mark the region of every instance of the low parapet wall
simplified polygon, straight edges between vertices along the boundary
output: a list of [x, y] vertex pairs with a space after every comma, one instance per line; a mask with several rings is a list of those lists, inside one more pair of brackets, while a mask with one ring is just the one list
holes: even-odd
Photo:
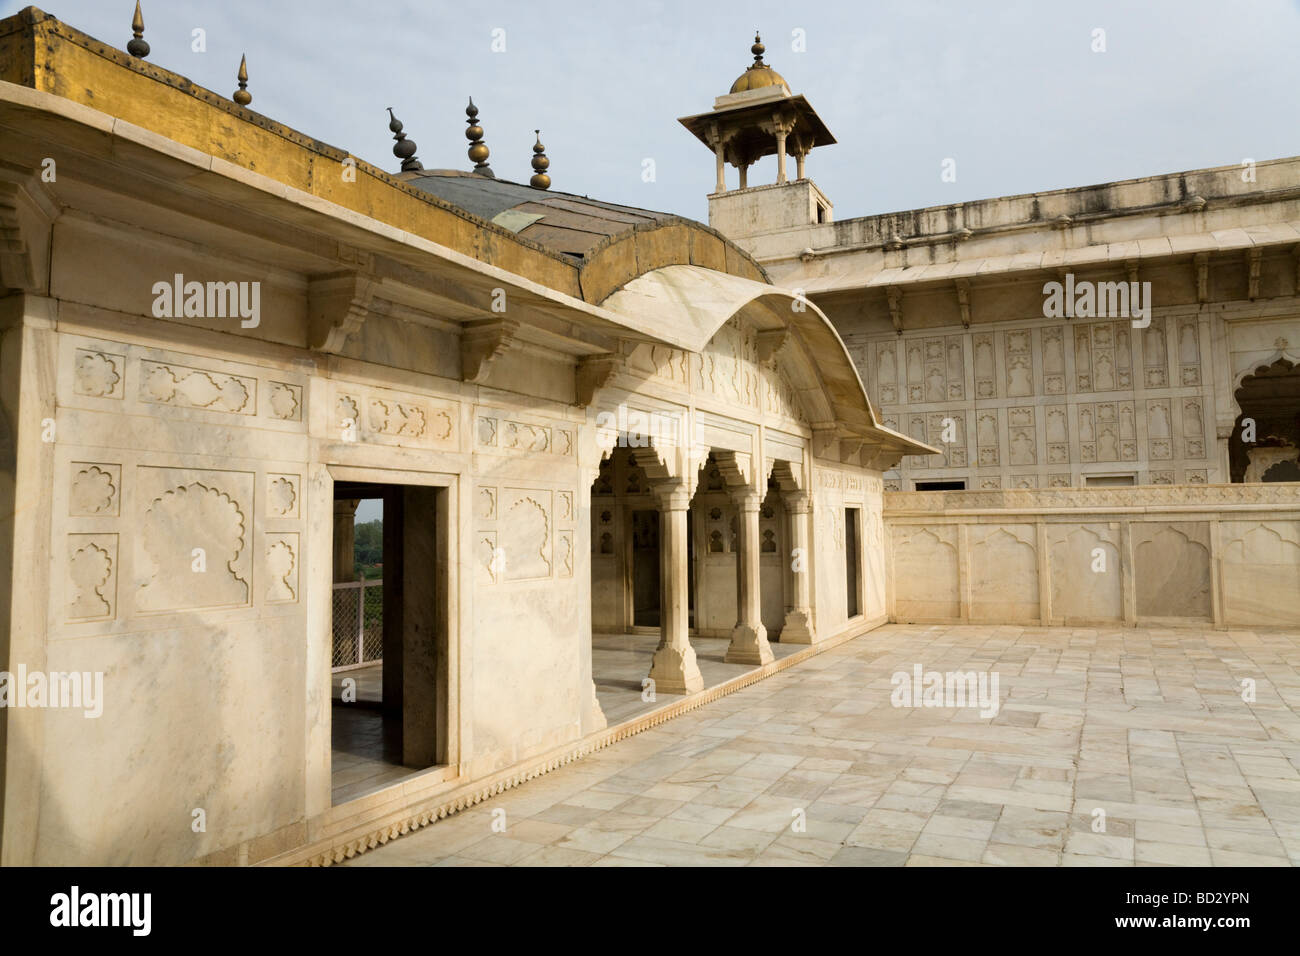
[[884, 498], [889, 617], [897, 623], [967, 622], [1138, 626], [1152, 624], [1283, 627], [1300, 625], [1300, 483], [1273, 483], [947, 492], [886, 492]]

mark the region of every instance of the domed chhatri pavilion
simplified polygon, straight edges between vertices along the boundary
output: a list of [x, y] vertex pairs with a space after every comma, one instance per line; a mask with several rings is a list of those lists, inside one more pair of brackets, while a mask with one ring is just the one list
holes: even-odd
[[[808, 152], [835, 139], [753, 45], [754, 61], [709, 111], [680, 120], [715, 156], [710, 225], [556, 190], [539, 130], [524, 184], [494, 173], [488, 101], [466, 107], [467, 169], [425, 169], [396, 109], [375, 111], [394, 137], [391, 173], [256, 112], [258, 62], [232, 63], [229, 95], [206, 90], [164, 67], [173, 52], [150, 46], [139, 5], [123, 52], [30, 7], [0, 22], [0, 864], [330, 863], [357, 854], [817, 656], [889, 622], [1253, 628], [1300, 623], [1300, 486], [1275, 480], [1293, 459], [1300, 181], [1296, 160], [1260, 164], [1256, 184], [1218, 170], [840, 222], [804, 169]], [[1158, 295], [1148, 329], [1113, 317], [1046, 318], [1035, 287], [1079, 280], [1151, 282]], [[749, 166], [774, 153], [777, 182], [750, 186]], [[924, 481], [970, 490], [929, 495]]]

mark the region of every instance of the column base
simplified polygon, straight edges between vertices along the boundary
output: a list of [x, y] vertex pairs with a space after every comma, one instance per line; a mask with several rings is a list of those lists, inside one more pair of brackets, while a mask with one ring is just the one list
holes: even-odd
[[780, 636], [781, 643], [802, 644], [813, 644], [818, 640], [812, 626], [811, 617], [809, 611], [797, 609], [788, 612]]
[[755, 625], [739, 624], [733, 629], [730, 644], [724, 658], [725, 663], [763, 665], [775, 659], [768, 640], [765, 626], [761, 624]]
[[703, 690], [704, 686], [702, 675], [698, 667], [694, 650], [689, 644], [680, 649], [668, 644], [663, 644], [656, 650], [648, 677], [654, 681], [655, 693], [688, 694]]
[[598, 700], [594, 680], [591, 684], [590, 697], [582, 717], [581, 726], [584, 735], [604, 729], [609, 725]]

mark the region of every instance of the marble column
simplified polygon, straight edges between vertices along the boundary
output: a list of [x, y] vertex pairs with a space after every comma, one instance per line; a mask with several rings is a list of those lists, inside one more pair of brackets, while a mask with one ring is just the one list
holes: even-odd
[[357, 580], [354, 565], [355, 515], [360, 499], [335, 499], [334, 504], [333, 560], [333, 583], [351, 582]]
[[759, 495], [747, 489], [734, 497], [738, 518], [739, 553], [737, 557], [737, 590], [738, 621], [732, 632], [730, 645], [725, 656], [725, 662], [762, 665], [775, 659], [761, 617]]
[[786, 159], [786, 139], [787, 133], [784, 129], [780, 129], [776, 135], [778, 169], [777, 184], [787, 184]]
[[720, 140], [715, 143], [716, 171], [717, 178], [716, 189], [716, 193], [721, 193], [726, 192], [724, 146], [723, 142]]
[[702, 690], [704, 684], [688, 634], [689, 618], [687, 515], [691, 496], [679, 479], [656, 488], [660, 503], [661, 532], [660, 539], [661, 639], [654, 655], [649, 676], [654, 682], [656, 693], [688, 694]]
[[781, 635], [781, 643], [811, 644], [816, 641], [812, 618], [810, 597], [812, 568], [811, 563], [809, 526], [811, 506], [810, 496], [803, 491], [782, 495], [789, 526], [792, 594]]
[[799, 152], [796, 157], [796, 166], [797, 170], [796, 175], [796, 180], [803, 180], [805, 177], [805, 168], [806, 152]]
[[747, 189], [747, 180], [748, 164], [742, 164], [739, 168], [739, 189]]

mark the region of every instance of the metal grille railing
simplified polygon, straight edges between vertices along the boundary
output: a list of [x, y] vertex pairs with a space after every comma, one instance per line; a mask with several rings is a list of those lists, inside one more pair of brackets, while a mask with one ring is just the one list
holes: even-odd
[[333, 636], [332, 669], [341, 670], [381, 662], [383, 649], [383, 580], [337, 583], [333, 585], [332, 606], [332, 624]]

